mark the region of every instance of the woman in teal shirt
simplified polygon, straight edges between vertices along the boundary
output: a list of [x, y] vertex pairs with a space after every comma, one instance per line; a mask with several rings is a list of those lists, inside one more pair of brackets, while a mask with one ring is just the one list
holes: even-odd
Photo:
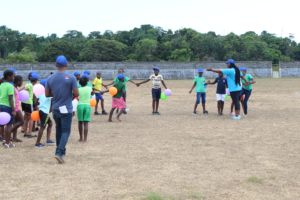
[[217, 70], [211, 69], [211, 68], [206, 70], [209, 71], [211, 71], [217, 73], [223, 73], [223, 75], [227, 75], [227, 81], [230, 94], [230, 95], [235, 106], [235, 116], [234, 116], [230, 119], [239, 119], [241, 118], [240, 114], [240, 110], [239, 95], [242, 88], [241, 89], [240, 79], [242, 79], [246, 82], [245, 83], [249, 84], [249, 82], [248, 82], [240, 71], [238, 67], [235, 65], [235, 61], [233, 59], [229, 59], [226, 63], [229, 69]]

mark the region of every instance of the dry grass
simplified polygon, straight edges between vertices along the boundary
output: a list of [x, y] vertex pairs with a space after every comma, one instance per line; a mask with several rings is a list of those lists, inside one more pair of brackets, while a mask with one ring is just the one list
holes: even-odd
[[[127, 105], [130, 110], [128, 115], [121, 116], [122, 122], [107, 123], [108, 116], [92, 116], [88, 140], [88, 144], [78, 143], [77, 119], [73, 121], [72, 131], [67, 148], [66, 164], [58, 165], [53, 157], [56, 147], [34, 148], [35, 139], [23, 139], [21, 132], [18, 136], [25, 141], [13, 149], [0, 149], [1, 158], [0, 199], [149, 199], [147, 191], [153, 191], [152, 198], [175, 199], [267, 199], [300, 199], [300, 159], [299, 111], [300, 79], [258, 79], [249, 102], [249, 116], [239, 121], [229, 120], [229, 100], [225, 104], [225, 116], [217, 116], [215, 93], [215, 86], [209, 86], [207, 92], [207, 101], [206, 106], [211, 115], [207, 116], [200, 114], [196, 116], [192, 115], [196, 95], [187, 94], [192, 85], [192, 80], [165, 81], [167, 85], [173, 91], [173, 95], [166, 101], [161, 101], [160, 108], [161, 116], [151, 116], [151, 88], [149, 83], [138, 88], [128, 82], [128, 100]], [[105, 108], [109, 112], [111, 104], [111, 97], [105, 93]], [[262, 180], [264, 184], [255, 184], [248, 179], [255, 176]], [[55, 139], [55, 130], [51, 138]], [[198, 109], [201, 114], [201, 104]]]

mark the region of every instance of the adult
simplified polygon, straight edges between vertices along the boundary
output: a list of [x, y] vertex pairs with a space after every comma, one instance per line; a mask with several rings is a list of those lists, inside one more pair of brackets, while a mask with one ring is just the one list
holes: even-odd
[[63, 158], [66, 154], [66, 146], [71, 131], [72, 117], [73, 108], [72, 103], [72, 95], [77, 98], [79, 95], [77, 83], [75, 76], [72, 75], [66, 72], [67, 65], [68, 61], [64, 56], [57, 56], [56, 62], [57, 72], [51, 75], [48, 79], [46, 85], [45, 93], [46, 97], [53, 97], [52, 104], [52, 108], [53, 118], [56, 123], [56, 142], [57, 146], [55, 154], [55, 158], [59, 164], [63, 164], [64, 162]]
[[[134, 81], [130, 80], [131, 79], [125, 76], [124, 78], [124, 82], [123, 83], [125, 87], [125, 97], [127, 97], [126, 82], [128, 82], [128, 81], [136, 85], [137, 87], [137, 85]], [[112, 83], [105, 85], [102, 86], [107, 87], [114, 84], [119, 82], [119, 80], [117, 76]], [[124, 70], [123, 69], [119, 69], [118, 71], [118, 75], [123, 74], [124, 74]], [[116, 111], [117, 115], [119, 111], [119, 110], [118, 108]], [[127, 114], [126, 110], [125, 112], [124, 110], [123, 114]], [[126, 104], [126, 100], [125, 98], [125, 102]]]
[[223, 75], [227, 75], [227, 81], [230, 94], [230, 95], [235, 106], [235, 116], [234, 116], [230, 119], [241, 119], [240, 113], [240, 109], [239, 96], [241, 90], [241, 86], [240, 79], [243, 79], [246, 83], [250, 84], [249, 83], [239, 69], [235, 64], [235, 62], [233, 59], [229, 59], [226, 63], [229, 69], [217, 70], [211, 69], [211, 68], [206, 70], [209, 71], [211, 71], [217, 73], [223, 73]]

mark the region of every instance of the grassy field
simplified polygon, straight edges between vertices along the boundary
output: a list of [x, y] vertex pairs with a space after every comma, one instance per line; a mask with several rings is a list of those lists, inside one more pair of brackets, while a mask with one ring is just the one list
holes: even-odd
[[[89, 126], [88, 144], [78, 143], [77, 119], [73, 120], [72, 130], [67, 147], [66, 165], [58, 165], [54, 157], [55, 147], [34, 148], [35, 139], [27, 139], [19, 132], [19, 138], [23, 139], [23, 143], [16, 143], [17, 147], [12, 149], [0, 148], [1, 160], [0, 199], [147, 199], [151, 200], [168, 199], [277, 199], [300, 199], [300, 157], [299, 110], [300, 79], [257, 79], [252, 95], [249, 101], [248, 117], [238, 121], [230, 120], [229, 112], [231, 100], [225, 101], [225, 116], [217, 116], [217, 107], [215, 94], [216, 86], [208, 86], [206, 107], [210, 114], [206, 116], [202, 114], [202, 106], [198, 107], [199, 115], [192, 115], [193, 107], [196, 99], [195, 94], [188, 94], [192, 84], [192, 80], [165, 80], [167, 85], [174, 93], [165, 101], [161, 101], [160, 108], [161, 116], [151, 116], [151, 85], [148, 83], [138, 88], [127, 82], [127, 106], [130, 110], [127, 115], [121, 115], [122, 122], [107, 123], [108, 116], [93, 116]], [[109, 112], [111, 105], [111, 98], [110, 94], [105, 94], [105, 109]], [[52, 137], [55, 141], [55, 128], [53, 128]], [[46, 142], [44, 136], [41, 142]]]

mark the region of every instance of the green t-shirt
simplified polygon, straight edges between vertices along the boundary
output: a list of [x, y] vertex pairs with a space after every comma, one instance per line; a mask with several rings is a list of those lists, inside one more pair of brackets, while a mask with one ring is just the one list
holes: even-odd
[[27, 101], [23, 103], [32, 105], [33, 103], [33, 87], [32, 83], [29, 83], [25, 85], [25, 88], [28, 88], [27, 92], [29, 93], [29, 97], [28, 101]]
[[[125, 89], [123, 90], [127, 91], [126, 88], [126, 83], [125, 82], [128, 82], [130, 79], [128, 77], [124, 77], [124, 82], [122, 82], [123, 85], [124, 83]], [[119, 83], [119, 79], [116, 77], [114, 80], [115, 83]]]
[[91, 87], [89, 88], [93, 88], [93, 87], [90, 83], [90, 81], [88, 81], [86, 86]]
[[79, 89], [81, 86], [78, 81], [77, 84]]
[[92, 92], [92, 88], [87, 86], [83, 87], [81, 87], [78, 89], [79, 93], [79, 100], [78, 105], [90, 105], [90, 97]]
[[[242, 79], [243, 88], [247, 90], [252, 90], [252, 84], [250, 84], [246, 86], [244, 86], [245, 82], [242, 78], [241, 81]], [[250, 82], [251, 82], [253, 77], [249, 74], [247, 74], [244, 76], [247, 81]]]
[[115, 95], [112, 97], [116, 98], [120, 99], [123, 95], [123, 90], [125, 90], [125, 84], [122, 83], [124, 82], [119, 82], [117, 83], [116, 83], [112, 86], [115, 87], [116, 87], [118, 91], [116, 95]]
[[14, 88], [15, 87], [8, 82], [5, 82], [0, 85], [0, 105], [5, 105], [3, 106], [11, 107], [9, 101], [9, 95], [13, 95], [13, 99], [14, 105], [15, 106]]
[[196, 82], [196, 87], [195, 92], [198, 93], [205, 93], [205, 88], [204, 86], [205, 82], [205, 78], [203, 77], [196, 76], [194, 80], [195, 84]]

